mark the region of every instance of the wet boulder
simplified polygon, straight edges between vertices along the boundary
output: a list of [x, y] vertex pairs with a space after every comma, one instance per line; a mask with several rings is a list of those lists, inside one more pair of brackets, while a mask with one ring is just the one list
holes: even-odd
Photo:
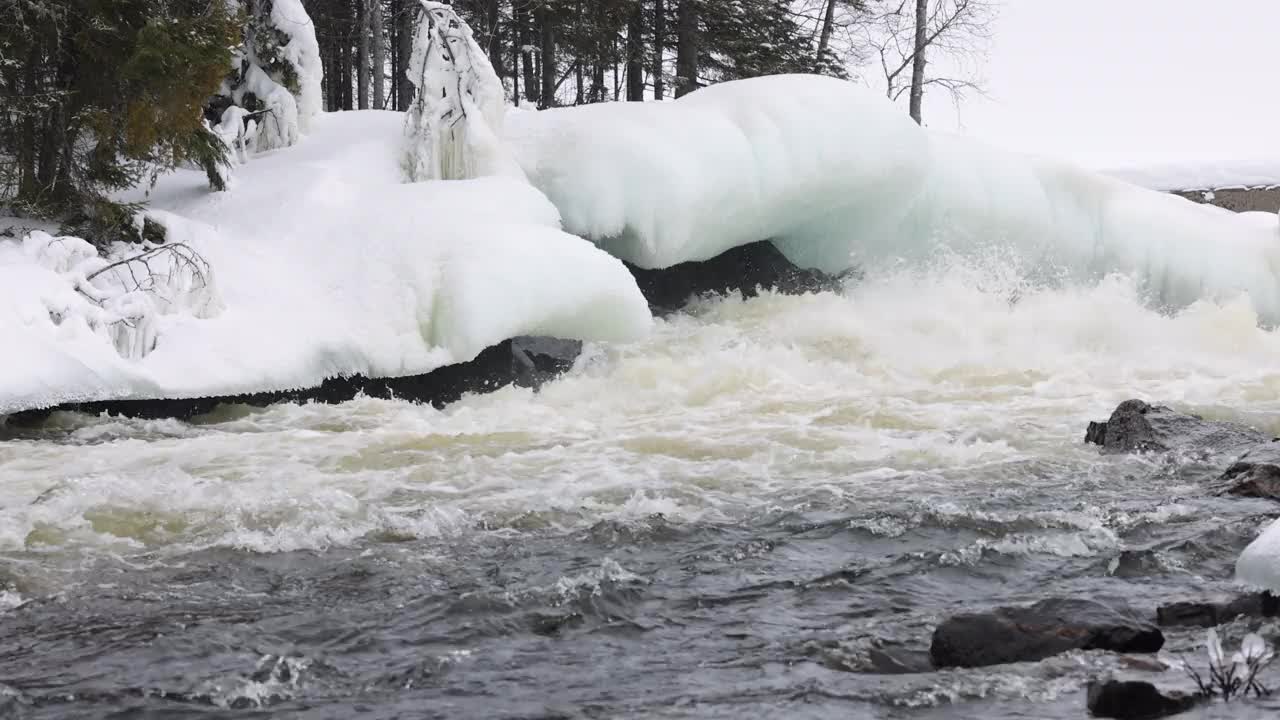
[[1254, 429], [1231, 422], [1206, 420], [1198, 416], [1178, 412], [1164, 406], [1154, 406], [1140, 400], [1127, 400], [1118, 406], [1106, 422], [1090, 422], [1086, 434], [1086, 442], [1100, 445], [1105, 453], [1159, 452], [1178, 451], [1216, 453], [1238, 453], [1260, 444], [1270, 442], [1271, 437]]
[[1257, 445], [1249, 450], [1224, 472], [1218, 481], [1222, 494], [1244, 497], [1261, 498], [1280, 501], [1280, 442], [1267, 442]]
[[1093, 717], [1120, 720], [1152, 720], [1177, 714], [1190, 709], [1198, 703], [1197, 696], [1172, 693], [1166, 694], [1151, 683], [1143, 681], [1109, 679], [1090, 683], [1087, 692], [1087, 703], [1089, 712]]
[[936, 667], [974, 667], [1039, 660], [1073, 650], [1107, 650], [1126, 653], [1155, 653], [1163, 646], [1164, 638], [1159, 628], [1140, 618], [1128, 606], [1103, 604], [1092, 600], [1072, 599], [1047, 599], [1028, 606], [998, 608], [990, 612], [958, 615], [945, 620], [934, 632], [929, 653]]

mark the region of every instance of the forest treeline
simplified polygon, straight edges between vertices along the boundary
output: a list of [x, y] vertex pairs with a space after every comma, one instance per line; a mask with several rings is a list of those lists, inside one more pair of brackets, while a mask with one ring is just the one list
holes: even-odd
[[[249, 153], [291, 145], [318, 110], [408, 109], [415, 89], [406, 76], [422, 6], [418, 0], [0, 0], [0, 212], [51, 218], [100, 238], [131, 234], [137, 210], [112, 199], [178, 165], [203, 167], [215, 189], [221, 187], [231, 151]], [[961, 58], [984, 39], [993, 0], [453, 0], [452, 7], [468, 23], [505, 87], [508, 102], [544, 108], [602, 102], [677, 98], [712, 83], [778, 73], [816, 73], [845, 78], [864, 71], [878, 77], [892, 100], [907, 95], [911, 115], [920, 122], [923, 93], [930, 86], [958, 94], [974, 86], [972, 79], [931, 72], [929, 60], [943, 54]]]
[[[455, 0], [451, 5], [468, 24], [506, 87], [512, 103], [549, 107], [624, 100], [677, 98], [709, 83], [770, 74], [802, 72], [847, 77], [851, 58], [866, 52], [855, 32], [878, 14], [894, 11], [881, 0]], [[330, 111], [372, 108], [403, 110], [411, 104], [413, 87], [404, 77], [412, 46], [417, 0], [305, 0], [315, 22], [325, 68], [325, 104]]]

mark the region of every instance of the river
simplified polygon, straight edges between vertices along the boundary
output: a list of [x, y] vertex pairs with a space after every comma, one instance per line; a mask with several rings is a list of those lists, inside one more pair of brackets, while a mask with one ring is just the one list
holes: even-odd
[[[1083, 442], [1085, 426], [1132, 396], [1280, 432], [1280, 335], [1261, 328], [1245, 300], [1201, 303], [1174, 314], [1151, 309], [1123, 277], [1083, 287], [1037, 282], [1000, 263], [953, 263], [874, 273], [841, 293], [704, 300], [659, 322], [648, 341], [627, 346], [589, 346], [573, 372], [535, 392], [511, 387], [441, 409], [366, 398], [335, 406], [225, 407], [187, 423], [58, 414], [36, 427], [0, 426], [0, 717], [581, 718], [1079, 718], [1088, 679], [1129, 665], [1120, 655], [1080, 651], [1037, 663], [887, 675], [878, 654], [926, 652], [933, 627], [949, 614], [1059, 595], [1124, 600], [1149, 611], [1159, 602], [1231, 592], [1233, 560], [1276, 511], [1266, 501], [1214, 498], [1202, 486], [1229, 458], [1105, 457]], [[1198, 717], [1273, 717], [1280, 700], [1205, 707]], [[1162, 658], [1201, 657], [1201, 631], [1171, 631]], [[1240, 620], [1223, 631], [1234, 642], [1251, 626]], [[1154, 677], [1176, 684], [1182, 675], [1171, 669]]]

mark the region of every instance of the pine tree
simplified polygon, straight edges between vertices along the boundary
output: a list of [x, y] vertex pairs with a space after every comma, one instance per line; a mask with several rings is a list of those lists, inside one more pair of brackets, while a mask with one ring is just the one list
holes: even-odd
[[0, 104], [7, 112], [0, 112], [0, 202], [22, 212], [66, 220], [100, 242], [135, 237], [132, 209], [110, 201], [111, 193], [143, 182], [183, 163], [203, 166], [215, 183], [221, 176], [217, 166], [226, 162], [224, 144], [206, 127], [200, 110], [222, 81], [240, 34], [240, 18], [222, 3], [193, 0], [10, 0], [0, 8]]

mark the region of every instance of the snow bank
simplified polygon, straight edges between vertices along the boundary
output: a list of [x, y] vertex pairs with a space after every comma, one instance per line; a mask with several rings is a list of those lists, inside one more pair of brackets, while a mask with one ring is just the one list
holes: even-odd
[[[134, 398], [215, 396], [306, 387], [338, 375], [404, 376], [471, 359], [486, 347], [525, 333], [597, 341], [627, 341], [644, 335], [651, 323], [648, 307], [623, 265], [587, 242], [560, 231], [556, 208], [528, 184], [504, 178], [404, 184], [400, 168], [402, 115], [375, 111], [319, 116], [311, 133], [293, 148], [260, 157], [241, 168], [233, 191], [212, 194], [200, 173], [183, 171], [162, 178], [152, 195], [151, 216], [166, 226], [170, 242], [183, 242], [204, 256], [216, 275], [216, 296], [202, 314], [190, 297], [171, 312], [152, 312], [143, 352], [121, 352], [109, 329], [114, 320], [137, 306], [100, 307], [79, 290], [89, 271], [108, 261], [84, 256], [72, 241], [40, 238], [22, 243], [0, 240], [0, 323], [7, 349], [0, 357], [0, 414], [63, 402]], [[73, 247], [72, 257], [39, 256], [38, 245]]]
[[511, 115], [506, 133], [527, 176], [559, 207], [567, 230], [587, 237], [616, 256], [648, 269], [709, 258], [734, 246], [769, 238], [796, 264], [832, 271], [899, 258], [921, 260], [942, 249], [959, 253], [1001, 251], [1064, 276], [1090, 278], [1119, 271], [1142, 279], [1157, 302], [1183, 306], [1200, 298], [1248, 292], [1265, 319], [1280, 322], [1280, 229], [1274, 219], [1266, 224], [1141, 188], [1060, 162], [996, 150], [964, 138], [931, 133], [915, 125], [899, 108], [853, 83], [812, 76], [777, 76], [720, 84], [665, 104], [616, 104]]
[[1280, 519], [1273, 523], [1241, 553], [1236, 565], [1236, 578], [1238, 582], [1251, 588], [1268, 590], [1274, 593], [1280, 593]]

